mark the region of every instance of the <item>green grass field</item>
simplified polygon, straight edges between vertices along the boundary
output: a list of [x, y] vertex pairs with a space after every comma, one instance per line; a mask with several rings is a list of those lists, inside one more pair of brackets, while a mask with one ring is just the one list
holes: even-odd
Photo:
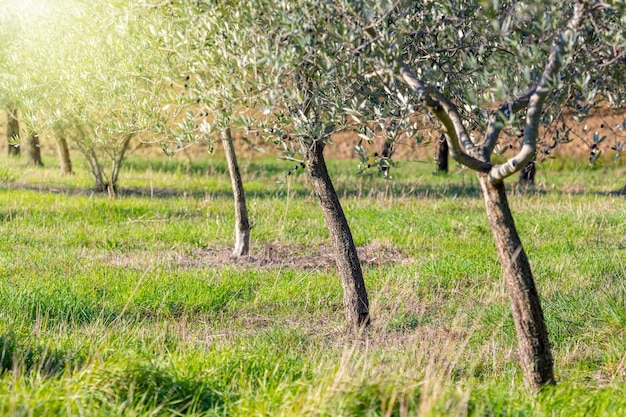
[[60, 177], [51, 159], [44, 169], [26, 168], [21, 161], [0, 160], [0, 416], [142, 416], [165, 415], [300, 416], [458, 416], [626, 416], [626, 197], [610, 193], [624, 186], [625, 166], [590, 168], [583, 163], [556, 160], [540, 167], [535, 190], [512, 190], [510, 202], [541, 293], [555, 358], [558, 385], [534, 396], [524, 387], [516, 358], [516, 338], [508, 300], [475, 176], [455, 166], [448, 176], [432, 176], [433, 164], [403, 162], [390, 181], [355, 174], [355, 161], [329, 163], [356, 242], [368, 259], [363, 259], [373, 318], [372, 329], [356, 337], [345, 333], [340, 280], [327, 258], [329, 244], [322, 216], [304, 175], [284, 176], [292, 164], [273, 160], [240, 160], [253, 224], [252, 255], [248, 261], [234, 261], [225, 255], [232, 244], [234, 216], [225, 164], [218, 158], [190, 161], [131, 158], [121, 176], [122, 196], [116, 199], [90, 193], [91, 179], [78, 160], [76, 176]]

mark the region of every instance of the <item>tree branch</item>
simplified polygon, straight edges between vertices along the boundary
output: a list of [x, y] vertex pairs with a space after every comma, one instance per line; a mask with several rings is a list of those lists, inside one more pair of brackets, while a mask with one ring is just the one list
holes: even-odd
[[462, 122], [462, 119], [455, 106], [445, 96], [435, 89], [428, 86], [421, 80], [417, 78], [407, 65], [402, 65], [400, 69], [400, 79], [408, 85], [411, 89], [432, 113], [441, 121], [445, 128], [447, 134], [448, 144], [452, 158], [471, 169], [482, 172], [489, 172], [492, 166], [489, 162], [482, 161], [470, 155], [476, 153], [477, 149], [470, 139]]
[[[520, 170], [534, 157], [536, 149], [536, 142], [539, 132], [539, 127], [543, 105], [546, 97], [552, 89], [551, 82], [561, 68], [567, 45], [575, 36], [576, 31], [580, 28], [591, 6], [589, 2], [582, 2], [574, 5], [574, 12], [565, 29], [559, 36], [551, 52], [539, 83], [534, 88], [528, 98], [528, 102], [522, 147], [519, 153], [503, 164], [493, 166], [489, 173], [489, 180], [493, 183], [498, 182]], [[495, 134], [495, 128], [491, 134]], [[492, 140], [490, 136], [490, 145]]]

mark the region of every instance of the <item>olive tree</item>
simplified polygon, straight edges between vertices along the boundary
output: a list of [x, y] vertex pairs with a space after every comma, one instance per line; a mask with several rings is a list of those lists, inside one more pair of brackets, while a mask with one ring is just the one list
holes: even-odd
[[344, 36], [349, 25], [341, 19], [332, 19], [334, 4], [293, 1], [274, 2], [259, 0], [248, 2], [224, 2], [216, 3], [175, 2], [171, 9], [180, 10], [181, 6], [198, 8], [185, 23], [193, 29], [195, 55], [187, 52], [186, 88], [195, 87], [193, 97], [198, 97], [199, 111], [210, 120], [191, 119], [188, 124], [202, 130], [202, 123], [206, 122], [205, 128], [218, 134], [226, 131], [239, 114], [244, 131], [271, 140], [284, 152], [283, 157], [304, 168], [319, 200], [330, 236], [337, 266], [344, 290], [344, 304], [349, 327], [358, 328], [369, 323], [369, 303], [359, 259], [350, 229], [325, 163], [324, 150], [335, 132], [354, 128], [359, 122], [349, 120], [347, 107], [366, 106], [364, 101], [357, 103], [357, 95], [367, 90], [366, 83], [346, 81], [359, 79], [349, 74], [357, 74], [363, 70], [362, 62], [353, 56], [353, 52], [341, 38], [333, 35], [334, 30]]
[[168, 124], [170, 133], [159, 140], [167, 153], [173, 153], [170, 145], [183, 148], [191, 143], [208, 143], [212, 152], [216, 141], [222, 145], [229, 172], [235, 207], [235, 242], [232, 254], [236, 256], [249, 255], [251, 229], [242, 179], [237, 160], [233, 137], [235, 133], [247, 135], [241, 121], [255, 106], [258, 86], [262, 84], [261, 74], [253, 81], [249, 79], [250, 69], [249, 52], [250, 37], [255, 35], [248, 30], [250, 21], [243, 7], [231, 2], [224, 2], [219, 5], [210, 5], [194, 2], [180, 2], [157, 7], [161, 10], [166, 23], [153, 33], [164, 50], [168, 51], [168, 76], [173, 89], [166, 107], [175, 122]]
[[[602, 97], [616, 107], [624, 102], [624, 31], [623, 2], [545, 2], [469, 1], [461, 3], [444, 0], [425, 2], [359, 2], [354, 9], [355, 19], [361, 22], [361, 32], [368, 35], [362, 46], [371, 59], [373, 80], [384, 83], [435, 116], [444, 128], [451, 155], [456, 161], [477, 172], [485, 202], [487, 214], [504, 274], [518, 337], [520, 362], [527, 382], [533, 389], [554, 382], [553, 360], [544, 317], [530, 264], [519, 237], [507, 199], [504, 180], [524, 167], [535, 156], [540, 128], [559, 119], [564, 107], [579, 102], [587, 103], [589, 112]], [[503, 135], [522, 136], [520, 151], [503, 162], [494, 162], [492, 157]]]
[[[86, 158], [94, 178], [96, 189], [114, 195], [117, 191], [117, 185], [121, 168], [134, 143], [150, 139], [163, 132], [167, 118], [161, 111], [163, 94], [169, 87], [162, 73], [167, 66], [167, 54], [155, 47], [150, 31], [153, 24], [159, 24], [159, 14], [146, 4], [129, 2], [88, 2], [75, 1], [76, 14], [68, 32], [76, 39], [64, 52], [68, 65], [61, 65], [60, 82], [69, 86], [65, 95], [50, 106], [51, 116], [57, 115], [56, 120], [66, 124], [63, 131], [72, 135], [74, 144]], [[82, 45], [81, 50], [71, 49], [77, 44]]]

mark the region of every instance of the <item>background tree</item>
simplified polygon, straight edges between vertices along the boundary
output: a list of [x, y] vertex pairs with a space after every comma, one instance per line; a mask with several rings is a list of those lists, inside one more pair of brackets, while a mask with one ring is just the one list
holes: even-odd
[[34, 166], [42, 166], [44, 165], [41, 157], [41, 153], [39, 135], [35, 132], [28, 133], [23, 141], [23, 144], [27, 158], [27, 164]]
[[444, 174], [448, 172], [449, 156], [449, 149], [447, 141], [444, 134], [442, 134], [436, 143], [436, 154], [435, 158], [437, 163], [437, 174], [444, 173]]
[[518, 184], [525, 187], [534, 185], [535, 181], [536, 167], [536, 159], [532, 158], [520, 171]]
[[63, 146], [68, 137], [84, 155], [93, 175], [96, 189], [115, 195], [120, 171], [134, 141], [160, 132], [165, 122], [160, 112], [162, 92], [166, 85], [160, 73], [167, 60], [166, 54], [152, 44], [153, 38], [148, 35], [148, 26], [159, 19], [153, 19], [155, 9], [147, 5], [122, 2], [97, 2], [88, 4], [79, 0], [53, 0], [40, 4], [28, 1], [28, 8], [13, 10], [12, 20], [20, 22], [18, 34], [10, 46], [7, 67], [10, 72], [4, 79], [4, 89], [16, 97], [29, 131], [45, 133], [63, 133], [63, 137], [57, 137], [61, 156], [66, 157], [68, 153]]
[[9, 106], [6, 112], [7, 114], [7, 126], [6, 130], [7, 134], [7, 138], [8, 156], [19, 156], [20, 154], [19, 140], [20, 136], [20, 130], [19, 121], [17, 115], [17, 110], [14, 106]]
[[13, 19], [17, 11], [15, 4], [3, 5], [3, 11], [0, 15], [0, 108], [4, 109], [7, 115], [7, 152], [9, 156], [16, 156], [20, 155], [19, 141], [20, 131], [16, 99], [12, 94], [11, 88], [15, 83], [15, 69], [10, 67], [9, 59], [13, 49], [13, 45], [19, 32], [19, 27], [18, 22]]

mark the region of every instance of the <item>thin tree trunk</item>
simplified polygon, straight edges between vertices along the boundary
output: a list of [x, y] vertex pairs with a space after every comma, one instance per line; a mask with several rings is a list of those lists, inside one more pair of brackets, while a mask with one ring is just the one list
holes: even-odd
[[27, 164], [34, 166], [42, 166], [44, 165], [41, 158], [41, 153], [39, 137], [38, 133], [31, 132], [26, 138], [24, 142], [24, 146], [27, 157]]
[[115, 197], [117, 193], [117, 184], [119, 176], [119, 173], [122, 167], [126, 157], [126, 153], [130, 145], [130, 142], [134, 134], [127, 134], [124, 138], [117, 151], [114, 155], [113, 163], [111, 173], [110, 181], [106, 187], [108, 192], [111, 197]]
[[436, 154], [437, 166], [437, 174], [444, 173], [448, 173], [449, 153], [449, 149], [448, 144], [446, 138], [442, 135], [437, 142]]
[[535, 182], [535, 175], [536, 171], [535, 162], [534, 158], [533, 160], [529, 161], [520, 172], [519, 176], [519, 180], [518, 184], [524, 187], [533, 186]]
[[222, 132], [221, 138], [229, 171], [235, 206], [235, 235], [236, 239], [233, 254], [235, 256], [243, 256], [248, 255], [251, 229], [249, 223], [248, 215], [243, 184], [237, 161], [230, 128], [226, 128]]
[[73, 174], [72, 164], [69, 151], [68, 145], [66, 139], [61, 136], [57, 138], [56, 142], [57, 148], [57, 153], [59, 158], [61, 173], [64, 175], [69, 175]]
[[17, 110], [14, 108], [12, 108], [7, 111], [7, 119], [8, 117], [7, 126], [8, 152], [9, 156], [20, 156], [20, 149], [19, 144], [15, 144], [12, 142], [19, 140], [20, 135], [19, 122], [17, 116]]
[[102, 168], [98, 160], [94, 148], [89, 148], [85, 150], [84, 154], [89, 164], [95, 183], [95, 190], [99, 192], [103, 192], [107, 191], [108, 185], [105, 181], [103, 173]]
[[492, 184], [485, 174], [478, 174], [485, 201], [487, 214], [502, 266], [509, 296], [518, 339], [519, 358], [525, 380], [531, 388], [536, 389], [548, 384], [554, 384], [553, 361], [547, 331], [539, 297], [534, 282], [530, 264], [523, 248], [514, 223], [507, 200], [505, 186], [503, 182]]
[[338, 271], [342, 282], [344, 294], [344, 304], [348, 322], [351, 327], [358, 328], [368, 326], [370, 322], [369, 307], [369, 302], [359, 258], [348, 223], [327, 170], [323, 154], [324, 144], [315, 140], [311, 145], [305, 145], [305, 157], [308, 173], [322, 209], [326, 225], [329, 231]]

